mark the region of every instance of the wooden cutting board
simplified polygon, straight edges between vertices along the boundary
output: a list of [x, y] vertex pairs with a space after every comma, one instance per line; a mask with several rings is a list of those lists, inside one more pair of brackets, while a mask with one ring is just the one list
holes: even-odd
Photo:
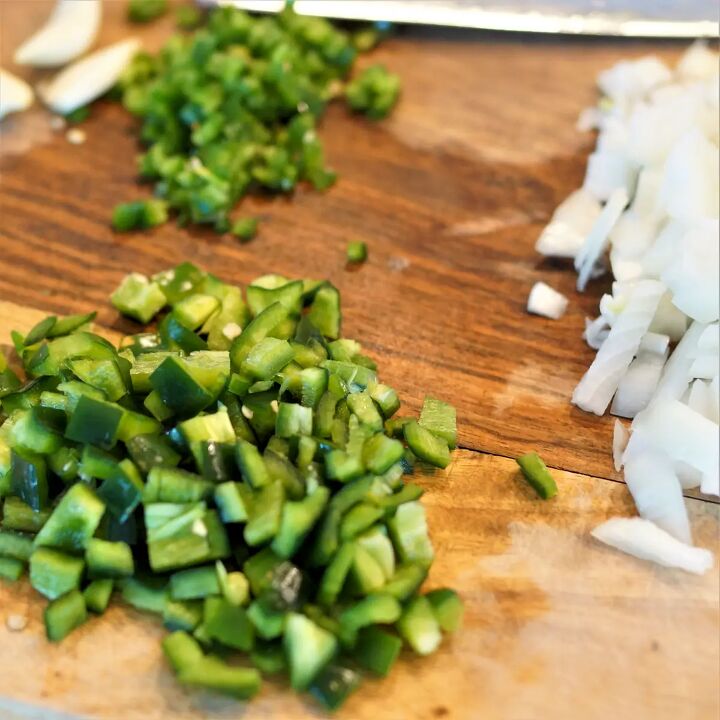
[[[441, 718], [457, 720], [543, 720], [551, 714], [557, 720], [607, 718], [689, 720], [717, 718], [720, 610], [717, 566], [703, 578], [637, 561], [598, 544], [589, 535], [589, 530], [609, 517], [634, 514], [634, 505], [623, 483], [555, 470], [560, 493], [553, 501], [540, 501], [519, 475], [516, 464], [507, 458], [460, 449], [447, 470], [420, 476], [436, 558], [427, 587], [450, 586], [458, 589], [467, 606], [463, 632], [445, 642], [439, 653], [423, 660], [406, 653], [387, 680], [366, 682], [338, 715], [349, 720], [419, 720]], [[0, 717], [4, 719], [100, 718], [104, 720], [194, 720], [237, 717], [299, 719], [322, 714], [279, 684], [269, 684], [248, 707], [180, 689], [164, 661], [159, 644], [163, 631], [157, 618], [115, 605], [103, 617], [91, 620], [57, 647], [46, 642], [42, 620], [43, 600], [24, 582], [11, 584], [0, 582]], [[719, 552], [720, 505], [691, 498], [687, 501], [696, 543]], [[44, 313], [0, 301], [0, 337], [5, 338], [11, 329], [28, 330]], [[30, 618], [24, 632], [9, 632], [4, 621], [12, 613]]]
[[[405, 656], [387, 680], [367, 682], [338, 716], [351, 720], [497, 719], [516, 720], [628, 718], [716, 719], [720, 710], [718, 568], [700, 578], [642, 563], [594, 543], [587, 531], [610, 516], [635, 514], [631, 500], [610, 464], [610, 419], [586, 416], [567, 401], [593, 354], [579, 339], [585, 316], [593, 314], [608, 279], [596, 281], [585, 296], [576, 294], [571, 269], [537, 259], [532, 244], [557, 203], [579, 183], [593, 138], [574, 130], [579, 109], [594, 101], [593, 76], [618, 58], [654, 52], [672, 60], [680, 46], [621, 41], [544, 38], [417, 29], [388, 41], [369, 59], [382, 61], [403, 77], [403, 98], [391, 119], [377, 125], [352, 118], [339, 106], [330, 109], [321, 131], [340, 182], [324, 195], [300, 189], [292, 199], [247, 199], [241, 211], [263, 217], [259, 238], [247, 245], [209, 233], [166, 226], [148, 234], [114, 235], [107, 225], [113, 204], [147, 193], [135, 184], [133, 122], [119, 107], [101, 103], [83, 126], [88, 141], [76, 147], [50, 128], [48, 115], [40, 109], [4, 121], [0, 133], [0, 344], [12, 329], [26, 330], [45, 313], [99, 310], [100, 325], [121, 332], [136, 330], [106, 303], [109, 292], [129, 269], [151, 273], [188, 258], [237, 284], [265, 272], [330, 278], [343, 292], [345, 334], [360, 339], [379, 363], [383, 378], [398, 388], [409, 410], [418, 410], [426, 391], [458, 405], [461, 447], [448, 470], [421, 478], [437, 557], [428, 586], [452, 585], [467, 603], [465, 630], [429, 659]], [[279, 685], [269, 684], [249, 706], [185, 692], [175, 684], [160, 654], [161, 629], [155, 619], [117, 605], [54, 647], [44, 640], [39, 599], [24, 584], [0, 584], [0, 719], [221, 720], [230, 717], [300, 719], [322, 715]], [[46, 1], [1, 0], [0, 5], [0, 65], [10, 68], [13, 49], [48, 15]], [[555, 471], [561, 494], [549, 503], [538, 500], [520, 478], [511, 457], [538, 448]], [[528, 316], [523, 309], [530, 286], [542, 278], [570, 296], [570, 310], [560, 323]], [[688, 504], [697, 543], [718, 551], [718, 505], [692, 498]], [[106, 3], [101, 45], [127, 35], [123, 2]], [[371, 258], [358, 272], [347, 272], [343, 259], [348, 239], [366, 240]], [[168, 19], [134, 31], [149, 47], [157, 46], [172, 28]], [[3, 622], [9, 613], [25, 613], [30, 621], [24, 632], [10, 633]]]

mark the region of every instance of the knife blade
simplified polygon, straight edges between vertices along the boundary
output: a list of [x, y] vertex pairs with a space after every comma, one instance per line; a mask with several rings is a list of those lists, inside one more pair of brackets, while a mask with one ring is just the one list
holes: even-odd
[[[510, 0], [492, 3], [467, 0], [296, 0], [293, 7], [300, 14], [340, 19], [445, 26], [532, 33], [669, 38], [717, 38], [720, 33], [716, 3], [705, 0], [554, 0]], [[197, 0], [203, 6], [230, 5], [256, 12], [278, 12], [285, 3], [281, 0]]]

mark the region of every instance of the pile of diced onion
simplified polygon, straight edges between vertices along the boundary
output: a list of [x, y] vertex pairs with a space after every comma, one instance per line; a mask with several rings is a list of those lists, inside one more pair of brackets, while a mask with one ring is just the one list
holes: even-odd
[[599, 416], [607, 412], [631, 420], [630, 426], [616, 419], [612, 450], [617, 471], [622, 469], [641, 518], [610, 520], [592, 532], [600, 540], [639, 557], [702, 574], [714, 564], [711, 552], [694, 547], [682, 490], [697, 489], [708, 495], [719, 495], [719, 328], [720, 284], [718, 56], [702, 44], [694, 44], [672, 70], [654, 56], [622, 62], [601, 73], [597, 81], [603, 96], [597, 107], [581, 113], [579, 128], [599, 130], [596, 149], [589, 157], [584, 184], [559, 206], [536, 244], [542, 255], [573, 258], [581, 292], [589, 279], [606, 271], [606, 255], [613, 275], [612, 292], [601, 296], [598, 318], [586, 321], [585, 340], [598, 353], [573, 393], [572, 403]]

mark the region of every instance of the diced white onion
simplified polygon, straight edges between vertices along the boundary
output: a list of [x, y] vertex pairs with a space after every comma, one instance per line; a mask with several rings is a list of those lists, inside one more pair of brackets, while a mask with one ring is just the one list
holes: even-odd
[[613, 455], [614, 469], [618, 472], [622, 469], [623, 463], [623, 455], [627, 446], [630, 436], [629, 432], [625, 426], [620, 420], [616, 419], [613, 428]]
[[717, 54], [711, 51], [705, 43], [698, 41], [692, 45], [684, 54], [678, 64], [677, 69], [678, 74], [684, 79], [693, 80], [711, 79], [718, 73], [718, 61]]
[[564, 314], [568, 305], [568, 299], [545, 283], [541, 282], [537, 282], [533, 286], [529, 295], [527, 305], [528, 312], [553, 319], [560, 319]]
[[676, 253], [676, 261], [668, 266], [661, 277], [673, 294], [673, 304], [691, 318], [706, 323], [716, 321], [720, 315], [720, 244], [717, 240], [720, 236], [720, 222], [715, 219], [702, 219], [693, 224], [684, 235], [681, 246]]
[[597, 540], [638, 558], [651, 561], [667, 567], [678, 568], [696, 574], [702, 575], [714, 566], [714, 556], [708, 549], [693, 547], [681, 542], [650, 521], [639, 518], [612, 518], [593, 529], [591, 533]]
[[536, 244], [536, 251], [546, 256], [565, 257], [574, 258], [601, 211], [600, 203], [589, 193], [583, 189], [579, 189], [570, 194], [556, 209], [550, 221], [541, 234]]
[[719, 358], [717, 353], [703, 353], [694, 359], [689, 372], [689, 378], [694, 379], [698, 378], [702, 379], [711, 380], [718, 372], [718, 364]]
[[650, 280], [643, 280], [635, 286], [625, 308], [616, 321], [592, 364], [581, 380], [573, 393], [572, 402], [585, 410], [601, 415], [605, 412], [617, 388], [619, 382], [636, 354], [643, 336], [647, 331], [660, 299], [665, 290], [661, 282]]
[[647, 406], [654, 394], [661, 376], [665, 362], [665, 356], [656, 353], [638, 352], [637, 356], [631, 363], [627, 371], [620, 381], [612, 403], [610, 412], [614, 415], [627, 418], [633, 418]]
[[[688, 49], [673, 73], [654, 56], [621, 62], [601, 74], [597, 81], [605, 96], [596, 108], [583, 111], [580, 126], [598, 129], [596, 149], [589, 157], [581, 196], [571, 195], [563, 206], [572, 207], [571, 197], [591, 197], [596, 209], [595, 221], [578, 247], [579, 220], [562, 224], [560, 208], [536, 244], [541, 253], [574, 256], [578, 290], [583, 290], [591, 276], [603, 271], [606, 250], [614, 280], [611, 291], [600, 298], [598, 318], [585, 321], [584, 338], [598, 353], [574, 392], [572, 401], [581, 408], [602, 415], [612, 400], [611, 413], [633, 418], [630, 437], [624, 425], [616, 420], [613, 432], [613, 458], [616, 470], [625, 467], [625, 477], [640, 513], [686, 542], [691, 538], [682, 490], [700, 487], [703, 492], [720, 495], [720, 156], [720, 66], [718, 54], [700, 43]], [[600, 538], [644, 558], [701, 573], [712, 564], [712, 556], [677, 541], [647, 520], [617, 520], [597, 528]], [[580, 217], [586, 222], [591, 213], [585, 212]]]
[[642, 339], [639, 348], [639, 353], [644, 352], [666, 356], [669, 346], [670, 338], [668, 335], [652, 332], [647, 332]]
[[720, 325], [716, 322], [707, 326], [698, 339], [697, 348], [699, 352], [713, 352], [717, 353], [720, 349]]
[[632, 495], [640, 516], [655, 523], [659, 527], [669, 533], [682, 542], [691, 544], [692, 540], [687, 513], [679, 480], [668, 457], [659, 450], [646, 450], [629, 459], [625, 464], [625, 480]]
[[681, 398], [689, 383], [689, 373], [696, 353], [697, 343], [706, 326], [700, 323], [695, 322], [690, 327], [672, 353], [666, 364], [653, 400], [670, 399], [677, 399]]
[[591, 275], [592, 270], [606, 249], [610, 233], [621, 214], [628, 201], [628, 194], [625, 188], [617, 188], [612, 193], [608, 201], [595, 222], [582, 247], [575, 258], [575, 266], [578, 271], [577, 289], [583, 291]]
[[649, 407], [636, 417], [633, 424], [633, 429], [640, 429], [646, 437], [650, 439], [656, 448], [663, 450], [673, 460], [682, 461], [702, 472], [712, 474], [717, 473], [720, 460], [720, 438], [717, 425], [678, 400], [660, 400], [651, 402]]
[[607, 338], [610, 328], [608, 322], [602, 315], [594, 320], [585, 319], [585, 329], [583, 337], [591, 348], [598, 350]]

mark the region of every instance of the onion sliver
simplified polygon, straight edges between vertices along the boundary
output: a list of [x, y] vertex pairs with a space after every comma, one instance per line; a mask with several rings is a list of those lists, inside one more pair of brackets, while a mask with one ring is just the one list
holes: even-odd
[[617, 388], [619, 383], [637, 352], [643, 336], [647, 331], [665, 289], [663, 284], [654, 280], [644, 280], [637, 283], [630, 296], [627, 305], [617, 319], [591, 365], [574, 391], [572, 402], [583, 409], [602, 415], [607, 408]]
[[700, 575], [712, 568], [714, 561], [713, 554], [708, 549], [693, 547], [681, 542], [651, 522], [640, 518], [612, 518], [590, 532], [597, 540], [638, 558], [652, 561], [666, 567], [677, 568]]
[[686, 509], [679, 480], [668, 457], [660, 451], [644, 450], [625, 463], [625, 480], [632, 495], [640, 516], [655, 523], [659, 527], [669, 533], [682, 542], [692, 544], [690, 528]]

